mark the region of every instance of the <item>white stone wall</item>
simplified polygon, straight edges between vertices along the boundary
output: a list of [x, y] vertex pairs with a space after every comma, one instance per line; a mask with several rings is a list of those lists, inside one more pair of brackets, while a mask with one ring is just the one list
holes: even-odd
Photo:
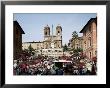
[[28, 48], [30, 45], [31, 43], [32, 48], [36, 50], [43, 48], [43, 43], [41, 41], [40, 43], [38, 42], [33, 43], [32, 41], [32, 43], [28, 42], [24, 42], [26, 43], [22, 43], [22, 49], [25, 50], [23, 49], [28, 49]]

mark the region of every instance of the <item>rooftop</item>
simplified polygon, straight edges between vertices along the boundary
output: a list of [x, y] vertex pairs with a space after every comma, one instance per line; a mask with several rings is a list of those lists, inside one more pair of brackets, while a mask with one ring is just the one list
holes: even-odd
[[97, 22], [97, 17], [95, 18], [91, 18], [83, 28], [80, 32], [81, 33], [82, 33], [87, 30], [86, 27], [87, 26], [93, 22], [93, 21]]
[[43, 43], [40, 41], [36, 42], [34, 41], [32, 42], [22, 42], [25, 43]]
[[17, 21], [14, 21], [14, 25], [17, 25], [19, 28], [22, 34], [26, 34], [25, 33]]

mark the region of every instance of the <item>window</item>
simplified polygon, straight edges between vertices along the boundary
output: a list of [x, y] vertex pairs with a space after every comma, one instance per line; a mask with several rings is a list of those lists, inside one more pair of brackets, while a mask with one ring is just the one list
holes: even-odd
[[77, 45], [77, 50], [78, 48], [78, 43]]
[[95, 51], [95, 55], [97, 55], [97, 51]]
[[90, 60], [91, 58], [91, 51], [90, 53]]
[[58, 51], [61, 52], [63, 51]]
[[86, 41], [84, 41], [85, 47], [86, 50]]
[[86, 44], [86, 41], [84, 41], [84, 44]]
[[58, 36], [60, 33], [60, 31], [58, 31]]
[[45, 35], [47, 35], [47, 32], [45, 32]]
[[91, 32], [91, 24], [89, 27], [89, 32]]
[[57, 52], [57, 50], [54, 51]]
[[89, 37], [89, 46], [91, 46], [91, 37]]

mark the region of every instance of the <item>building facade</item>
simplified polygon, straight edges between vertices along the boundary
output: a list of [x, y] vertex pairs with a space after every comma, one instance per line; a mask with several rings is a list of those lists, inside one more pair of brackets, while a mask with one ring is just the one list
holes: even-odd
[[31, 44], [31, 46], [32, 48], [36, 50], [42, 49], [43, 47], [43, 42], [39, 42], [41, 41], [37, 42], [33, 41], [34, 42], [23, 42], [22, 44], [22, 48], [23, 50], [28, 49]]
[[44, 49], [52, 48], [51, 43], [53, 43], [54, 48], [62, 48], [62, 28], [59, 24], [56, 28], [56, 35], [53, 35], [53, 27], [52, 30], [52, 35], [50, 32], [50, 27], [47, 25], [48, 26], [44, 27], [44, 42], [43, 40], [44, 45]]
[[91, 18], [83, 28], [80, 32], [81, 33], [83, 33], [83, 51], [86, 56], [90, 59], [91, 59], [95, 57], [97, 57], [97, 18]]
[[36, 50], [36, 53], [41, 54], [47, 55], [50, 56], [59, 56], [63, 54], [62, 51], [63, 53], [62, 44], [62, 28], [59, 24], [56, 28], [56, 33], [54, 36], [53, 32], [53, 28], [52, 26], [52, 31], [50, 31], [50, 27], [48, 25], [44, 27], [44, 37], [43, 35], [44, 39], [45, 40], [38, 42], [26, 42], [22, 43], [22, 48], [23, 50], [28, 49], [28, 48], [31, 43], [32, 48]]
[[20, 54], [22, 50], [22, 34], [25, 34], [23, 30], [17, 21], [14, 21], [13, 26], [14, 26], [13, 29], [14, 33], [13, 31], [14, 35], [14, 59], [16, 59], [18, 54]]

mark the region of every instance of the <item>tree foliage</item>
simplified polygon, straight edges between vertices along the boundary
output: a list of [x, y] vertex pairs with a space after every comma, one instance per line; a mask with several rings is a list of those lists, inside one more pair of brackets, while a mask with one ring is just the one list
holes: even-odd
[[29, 52], [32, 53], [32, 51], [36, 51], [32, 48], [31, 43], [28, 48]]
[[79, 53], [83, 51], [83, 49], [81, 48], [76, 48], [78, 49], [72, 48], [71, 51], [72, 51], [74, 56], [79, 56]]
[[68, 48], [66, 44], [63, 46], [63, 49], [64, 52], [69, 50], [68, 49]]
[[72, 38], [74, 39], [78, 38], [78, 34], [75, 30], [72, 34]]

